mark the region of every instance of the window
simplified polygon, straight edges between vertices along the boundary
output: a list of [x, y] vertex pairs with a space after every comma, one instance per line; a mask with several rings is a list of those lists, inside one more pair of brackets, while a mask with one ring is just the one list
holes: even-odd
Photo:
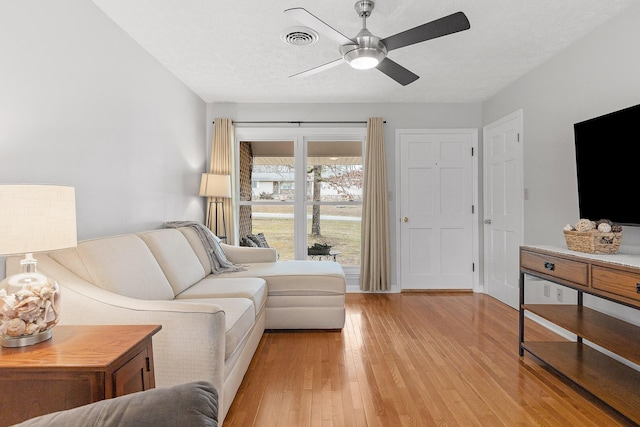
[[[363, 179], [362, 154], [362, 141], [319, 141], [313, 140], [307, 142], [306, 173], [307, 247], [313, 247], [313, 245], [330, 246], [328, 257], [346, 265], [360, 265], [360, 259], [362, 185]], [[318, 258], [323, 255], [310, 255]]]
[[[273, 129], [240, 128], [236, 130], [239, 156], [239, 232], [241, 238], [249, 234], [264, 233], [269, 245], [277, 249], [281, 260], [304, 259], [309, 258], [340, 262], [344, 266], [358, 267], [360, 263], [361, 216], [362, 208], [363, 148], [366, 129]], [[311, 249], [314, 245], [328, 249], [321, 254]]]

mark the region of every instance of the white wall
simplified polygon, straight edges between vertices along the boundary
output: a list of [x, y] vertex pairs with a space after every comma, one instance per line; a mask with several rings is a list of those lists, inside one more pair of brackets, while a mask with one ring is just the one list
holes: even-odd
[[[520, 108], [524, 109], [524, 185], [529, 191], [529, 200], [525, 201], [524, 240], [526, 244], [538, 244], [565, 245], [562, 228], [565, 224], [576, 222], [579, 214], [576, 177], [573, 124], [581, 121], [640, 103], [640, 56], [637, 51], [640, 44], [640, 4], [633, 6], [548, 62], [518, 80], [483, 104], [483, 125], [488, 124]], [[640, 229], [636, 227], [624, 227], [623, 246], [640, 246]], [[640, 324], [638, 312], [605, 304], [604, 311], [615, 311], [621, 316]], [[629, 182], [629, 196], [636, 197], [636, 183]], [[616, 153], [610, 153], [610, 158], [614, 166]], [[602, 203], [608, 203], [605, 196]]]
[[[392, 283], [395, 287], [396, 270], [395, 263], [395, 222], [400, 217], [396, 214], [395, 179], [396, 174], [395, 143], [395, 129], [422, 129], [481, 128], [482, 124], [481, 104], [430, 104], [412, 103], [348, 104], [249, 104], [215, 103], [207, 105], [207, 139], [211, 139], [214, 117], [230, 118], [236, 121], [366, 121], [370, 117], [382, 117], [385, 121], [385, 146], [387, 161], [388, 188], [392, 195], [389, 205], [392, 275]], [[312, 127], [318, 127], [318, 125], [308, 125]]]
[[46, 183], [75, 186], [76, 192], [79, 239], [129, 232], [159, 227], [164, 221], [183, 219], [203, 220], [203, 200], [198, 195], [200, 173], [206, 169], [206, 104], [147, 53], [89, 0], [35, 1], [37, 0], [0, 1], [0, 183]]
[[[525, 243], [530, 244], [565, 244], [561, 229], [565, 224], [577, 221], [579, 214], [576, 175], [573, 124], [581, 121], [640, 103], [640, 55], [636, 52], [640, 42], [640, 27], [636, 24], [640, 18], [640, 4], [630, 8], [554, 58], [508, 87], [483, 104], [483, 125], [487, 124], [520, 108], [524, 109], [524, 182], [529, 191], [529, 200], [525, 202]], [[624, 243], [638, 245], [640, 230], [625, 227]], [[635, 193], [633, 183], [629, 183], [631, 195]], [[615, 159], [615, 153], [611, 153], [611, 159]]]

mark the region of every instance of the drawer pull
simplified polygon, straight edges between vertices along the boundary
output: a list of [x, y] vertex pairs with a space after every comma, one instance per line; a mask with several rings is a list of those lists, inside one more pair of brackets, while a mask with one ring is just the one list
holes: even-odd
[[636, 283], [636, 292], [640, 294], [640, 283]]
[[555, 268], [555, 264], [551, 262], [545, 262], [544, 264], [544, 268], [547, 270], [553, 271]]

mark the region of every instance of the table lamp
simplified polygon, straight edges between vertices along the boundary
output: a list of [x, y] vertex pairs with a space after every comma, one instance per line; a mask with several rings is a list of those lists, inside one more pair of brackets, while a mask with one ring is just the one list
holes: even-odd
[[[215, 202], [215, 223], [214, 232], [220, 239], [226, 239], [226, 225], [224, 209], [224, 198], [231, 198], [231, 179], [230, 175], [211, 174], [203, 173], [201, 179], [201, 183], [199, 195], [205, 197], [214, 198], [213, 202], [210, 198], [210, 201], [206, 221], [206, 226], [211, 229], [210, 219], [211, 213], [211, 204]], [[219, 208], [222, 212], [222, 224], [223, 226], [222, 235], [219, 235], [218, 230], [218, 214]]]
[[75, 200], [75, 190], [71, 187], [44, 185], [0, 185], [0, 255], [26, 255], [21, 262], [21, 272], [6, 278], [0, 283], [0, 335], [3, 347], [19, 347], [35, 344], [51, 338], [53, 328], [58, 321], [60, 313], [60, 286], [52, 279], [36, 271], [37, 260], [31, 255], [35, 252], [49, 251], [77, 246]]

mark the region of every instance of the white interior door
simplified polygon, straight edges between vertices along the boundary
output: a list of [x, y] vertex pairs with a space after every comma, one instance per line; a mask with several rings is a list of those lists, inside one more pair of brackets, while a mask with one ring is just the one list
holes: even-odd
[[483, 151], [484, 238], [484, 282], [488, 294], [515, 308], [518, 306], [519, 248], [523, 241], [523, 206], [524, 200], [523, 177], [523, 158], [522, 111], [520, 110], [483, 128]]
[[398, 185], [400, 197], [399, 204], [399, 246], [398, 251], [399, 283], [402, 290], [425, 290], [472, 289], [474, 284], [474, 228], [473, 221], [474, 185], [472, 148], [477, 141], [477, 130], [397, 130], [396, 139], [399, 149], [399, 174]]

